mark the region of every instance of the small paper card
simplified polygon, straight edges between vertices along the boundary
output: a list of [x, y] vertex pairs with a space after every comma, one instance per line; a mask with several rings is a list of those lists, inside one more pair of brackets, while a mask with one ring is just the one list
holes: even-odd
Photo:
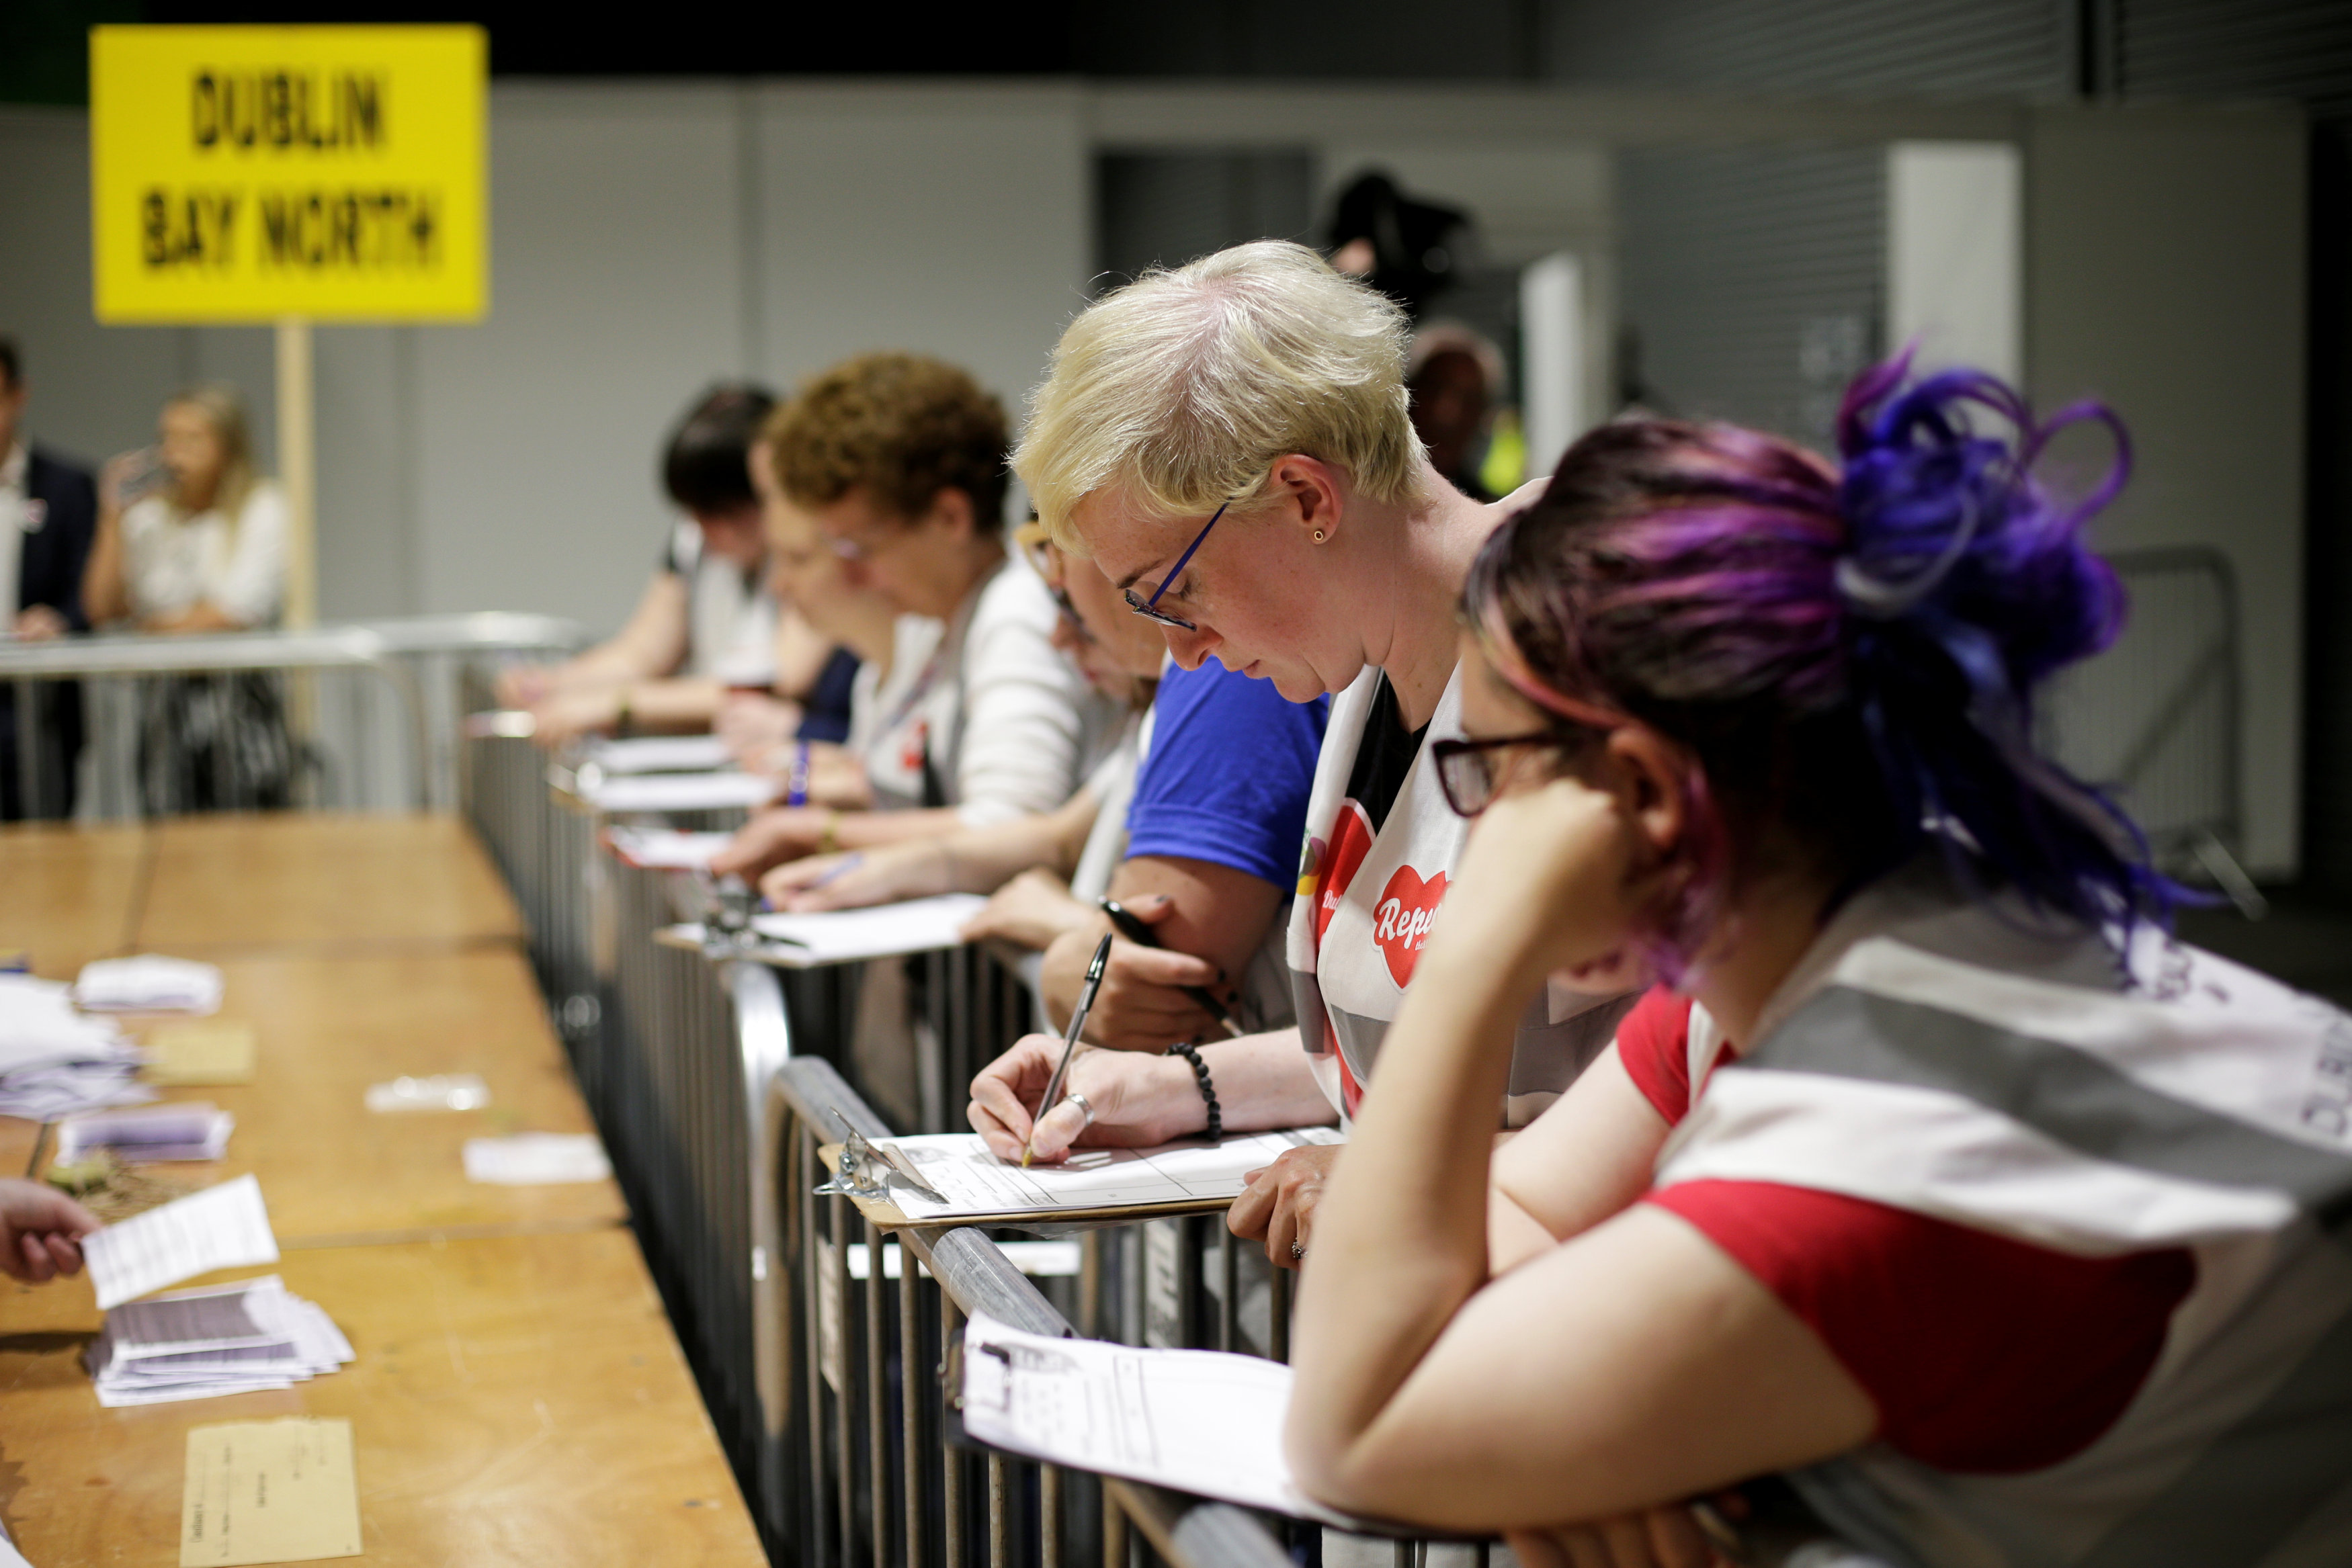
[[521, 1186], [595, 1182], [608, 1179], [613, 1173], [601, 1145], [593, 1134], [530, 1134], [468, 1139], [462, 1152], [467, 1178], [477, 1183]]
[[291, 1418], [195, 1427], [187, 1433], [180, 1568], [219, 1568], [358, 1556], [362, 1550], [351, 1423], [342, 1419]]
[[163, 1086], [204, 1086], [246, 1084], [255, 1081], [257, 1040], [251, 1025], [229, 1020], [210, 1019], [163, 1024], [146, 1031], [142, 1043], [149, 1058], [145, 1075], [150, 1082]]

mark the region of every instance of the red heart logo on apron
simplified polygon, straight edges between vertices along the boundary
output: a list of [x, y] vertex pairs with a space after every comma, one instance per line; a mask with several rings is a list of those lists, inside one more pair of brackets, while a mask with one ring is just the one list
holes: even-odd
[[1425, 882], [1411, 865], [1403, 865], [1392, 874], [1372, 909], [1374, 939], [1382, 952], [1394, 982], [1402, 989], [1407, 986], [1447, 885], [1447, 875], [1443, 872]]

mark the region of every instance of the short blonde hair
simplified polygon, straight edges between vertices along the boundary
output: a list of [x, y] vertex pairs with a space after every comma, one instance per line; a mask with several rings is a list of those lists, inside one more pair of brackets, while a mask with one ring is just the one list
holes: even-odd
[[1013, 462], [1051, 537], [1065, 549], [1083, 549], [1070, 528], [1070, 512], [1086, 496], [1109, 488], [1150, 514], [1172, 517], [1209, 513], [1229, 502], [1244, 513], [1262, 496], [1275, 461], [1290, 453], [1312, 456], [1345, 470], [1359, 491], [1383, 503], [1411, 498], [1419, 485], [1420, 445], [1410, 421], [1403, 373], [1408, 327], [1402, 309], [1383, 295], [1339, 275], [1314, 251], [1294, 242], [1267, 240], [1231, 247], [1172, 270], [1155, 268], [1087, 308], [1063, 333], [1047, 379], [1032, 396], [1030, 419]]

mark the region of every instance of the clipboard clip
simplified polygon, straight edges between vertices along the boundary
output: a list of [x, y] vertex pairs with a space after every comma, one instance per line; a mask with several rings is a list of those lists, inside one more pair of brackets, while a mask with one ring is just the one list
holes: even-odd
[[705, 956], [719, 958], [735, 956], [761, 941], [751, 924], [757, 906], [757, 896], [741, 876], [731, 874], [714, 878], [706, 868], [697, 867], [693, 874], [702, 906]]
[[924, 1181], [911, 1162], [895, 1149], [879, 1146], [867, 1140], [837, 1112], [831, 1113], [845, 1133], [835, 1176], [814, 1189], [818, 1195], [843, 1195], [879, 1202], [889, 1201], [889, 1183], [895, 1179], [933, 1202], [945, 1204], [950, 1201]]

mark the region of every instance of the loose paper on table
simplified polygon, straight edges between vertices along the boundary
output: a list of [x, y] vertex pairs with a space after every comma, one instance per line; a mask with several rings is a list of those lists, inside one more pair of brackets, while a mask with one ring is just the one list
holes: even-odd
[[278, 1261], [279, 1256], [256, 1176], [246, 1175], [89, 1234], [80, 1244], [100, 1307], [104, 1310], [214, 1270]]
[[187, 1434], [180, 1568], [229, 1568], [361, 1555], [362, 1542], [351, 1423], [347, 1420], [291, 1418], [273, 1421], [229, 1423], [194, 1427]]
[[975, 1134], [919, 1135], [876, 1141], [902, 1153], [947, 1203], [934, 1202], [899, 1181], [890, 1183], [891, 1199], [908, 1220], [915, 1222], [987, 1216], [1033, 1216], [1051, 1213], [1229, 1201], [1244, 1191], [1245, 1174], [1270, 1165], [1289, 1148], [1344, 1142], [1337, 1128], [1318, 1127], [1228, 1136], [1214, 1145], [1195, 1138], [1143, 1149], [1078, 1149], [1066, 1164], [1021, 1166], [996, 1158]]
[[994, 1446], [1052, 1462], [1349, 1528], [1360, 1522], [1312, 1502], [1292, 1481], [1282, 1449], [1282, 1432], [1293, 1376], [1287, 1365], [1256, 1357], [1202, 1351], [1139, 1349], [1111, 1343], [1044, 1336], [1014, 1330], [975, 1312], [968, 1321], [963, 1344], [963, 1423], [969, 1434]]
[[256, 1032], [249, 1024], [218, 1019], [165, 1023], [147, 1030], [141, 1042], [147, 1055], [146, 1078], [153, 1083], [169, 1086], [205, 1086], [251, 1083], [255, 1079], [257, 1051]]

